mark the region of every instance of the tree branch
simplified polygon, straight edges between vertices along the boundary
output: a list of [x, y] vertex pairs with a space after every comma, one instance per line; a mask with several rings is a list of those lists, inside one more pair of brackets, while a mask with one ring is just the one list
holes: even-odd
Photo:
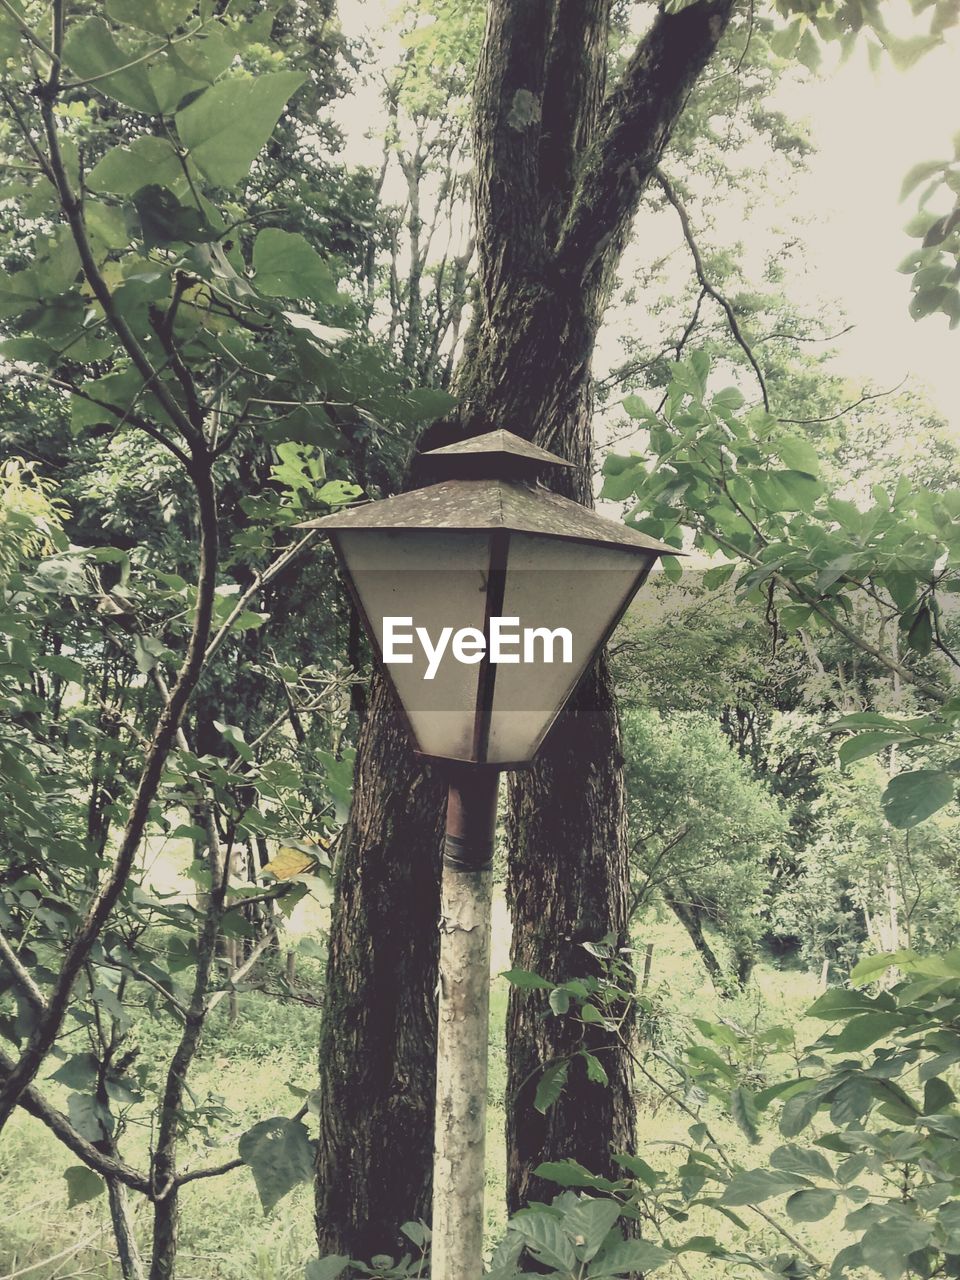
[[643, 189], [658, 164], [673, 127], [697, 79], [722, 38], [733, 8], [733, 0], [698, 0], [674, 14], [661, 9], [651, 27], [636, 48], [604, 108], [601, 134], [584, 156], [578, 188], [556, 254], [573, 281], [581, 282], [616, 258], [638, 206]]
[[653, 175], [667, 199], [677, 212], [684, 237], [691, 252], [697, 277], [703, 292], [715, 300], [724, 312], [734, 339], [744, 352], [755, 373], [760, 387], [764, 408], [770, 413], [770, 403], [764, 375], [754, 355], [741, 330], [732, 306], [726, 297], [715, 288], [707, 277], [703, 261], [686, 210], [669, 179], [660, 169], [655, 168]]
[[[79, 1134], [66, 1115], [54, 1108], [32, 1084], [23, 1090], [19, 1100], [21, 1108], [47, 1126], [63, 1144], [87, 1165], [105, 1177], [113, 1178], [142, 1193], [149, 1194], [150, 1188], [149, 1180], [145, 1174], [101, 1152], [90, 1142]], [[0, 1078], [5, 1082], [15, 1067], [13, 1060], [0, 1048]]]

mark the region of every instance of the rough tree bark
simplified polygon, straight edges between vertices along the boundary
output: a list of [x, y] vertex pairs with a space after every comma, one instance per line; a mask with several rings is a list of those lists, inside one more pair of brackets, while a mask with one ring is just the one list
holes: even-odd
[[[641, 195], [691, 89], [724, 32], [734, 0], [700, 0], [675, 14], [658, 12], [609, 95], [605, 85], [611, 0], [491, 0], [475, 95], [476, 215], [479, 283], [472, 326], [457, 379], [457, 417], [431, 430], [431, 444], [501, 426], [535, 440], [577, 464], [569, 495], [590, 502], [590, 360], [612, 277]], [[388, 696], [377, 681], [360, 743], [351, 832], [341, 864], [328, 971], [328, 1014], [321, 1047], [321, 1126], [317, 1208], [320, 1248], [363, 1256], [394, 1245], [398, 1224], [428, 1208], [430, 1176], [441, 788], [419, 776]], [[534, 768], [511, 786], [509, 889], [516, 963], [556, 979], [586, 971], [589, 958], [579, 942], [625, 934], [627, 869], [623, 837], [623, 796], [614, 702], [603, 663], [589, 677]], [[570, 1032], [561, 1019], [544, 1021], [528, 996], [514, 992], [509, 1013], [508, 1123], [511, 1206], [539, 1190], [530, 1172], [540, 1160], [570, 1156], [604, 1173], [612, 1150], [630, 1147], [634, 1126], [628, 1065], [615, 1045], [602, 1046], [610, 1091], [572, 1077], [569, 1098], [542, 1117], [531, 1106], [530, 1071], [567, 1050]]]

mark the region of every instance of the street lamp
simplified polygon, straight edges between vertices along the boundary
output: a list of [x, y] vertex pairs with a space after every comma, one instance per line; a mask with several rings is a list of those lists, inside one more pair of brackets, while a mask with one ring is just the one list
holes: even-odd
[[507, 431], [498, 430], [420, 455], [432, 484], [381, 501], [352, 506], [307, 524], [329, 535], [365, 629], [397, 695], [418, 754], [442, 768], [449, 783], [443, 868], [432, 1261], [432, 1280], [477, 1280], [481, 1276], [492, 862], [499, 772], [529, 766], [575, 688], [659, 557], [677, 550], [555, 494], [537, 481], [569, 463]]

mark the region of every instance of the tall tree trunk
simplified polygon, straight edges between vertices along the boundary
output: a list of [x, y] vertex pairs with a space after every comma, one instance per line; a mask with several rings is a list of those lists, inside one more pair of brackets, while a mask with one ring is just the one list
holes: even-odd
[[[431, 444], [503, 426], [553, 449], [575, 464], [569, 495], [591, 502], [590, 360], [610, 282], [643, 190], [690, 90], [724, 32], [733, 0], [697, 0], [676, 14], [658, 13], [609, 96], [604, 96], [611, 0], [491, 0], [475, 95], [476, 215], [479, 277], [473, 322], [456, 382], [457, 417], [431, 430]], [[317, 1219], [321, 1249], [363, 1256], [391, 1248], [400, 1222], [427, 1210], [431, 1164], [441, 789], [415, 766], [391, 701], [377, 679], [361, 736], [351, 827], [338, 877], [321, 1051], [321, 1132], [318, 1161]], [[585, 972], [591, 959], [578, 942], [625, 936], [627, 872], [617, 725], [609, 679], [602, 663], [591, 673], [533, 769], [512, 783], [509, 884], [517, 961], [554, 979]], [[528, 1001], [514, 994], [509, 1015], [510, 1202], [535, 1189], [530, 1170], [550, 1155], [573, 1157], [603, 1172], [612, 1149], [629, 1147], [634, 1129], [627, 1062], [617, 1046], [603, 1046], [610, 1092], [572, 1075], [569, 1096], [545, 1118], [532, 1110], [526, 1074], [570, 1048], [570, 1026], [560, 1019], [543, 1020]]]
[[336, 897], [331, 923], [324, 1018], [320, 1047], [320, 1137], [317, 1168], [316, 1211], [319, 1250], [362, 1258], [396, 1251], [399, 1227], [407, 1220], [429, 1217], [435, 1071], [439, 882], [445, 789], [414, 760], [405, 728], [386, 680], [376, 675], [358, 745], [354, 800], [349, 827], [336, 870]]

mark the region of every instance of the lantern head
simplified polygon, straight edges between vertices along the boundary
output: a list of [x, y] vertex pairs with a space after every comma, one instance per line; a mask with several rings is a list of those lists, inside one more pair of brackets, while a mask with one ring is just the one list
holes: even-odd
[[679, 554], [672, 548], [556, 494], [536, 482], [546, 468], [568, 468], [569, 463], [507, 431], [498, 430], [421, 455], [436, 483], [379, 501], [352, 506], [303, 526], [319, 528], [330, 537], [368, 636], [395, 689], [420, 755], [445, 761], [507, 769], [529, 765], [563, 707], [659, 556]]

